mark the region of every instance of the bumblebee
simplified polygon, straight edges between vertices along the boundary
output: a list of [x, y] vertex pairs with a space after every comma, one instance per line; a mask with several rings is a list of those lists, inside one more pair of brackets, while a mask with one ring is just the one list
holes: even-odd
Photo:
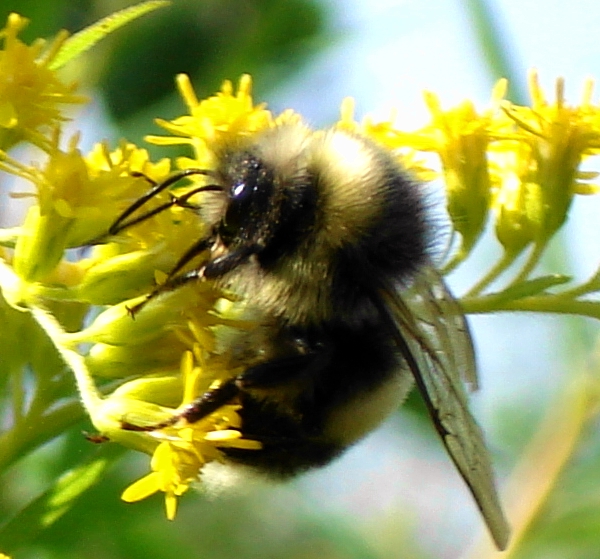
[[[174, 419], [195, 422], [234, 400], [241, 404], [242, 432], [246, 438], [262, 441], [262, 450], [223, 449], [230, 460], [282, 479], [328, 463], [369, 432], [400, 405], [413, 385], [418, 389], [446, 449], [472, 493], [498, 547], [505, 548], [509, 532], [498, 498], [482, 433], [469, 412], [463, 381], [476, 385], [475, 359], [470, 334], [463, 314], [431, 262], [432, 225], [422, 185], [413, 179], [391, 152], [358, 134], [338, 129], [315, 132], [300, 123], [286, 123], [219, 149], [217, 170], [189, 169], [158, 185], [127, 209], [112, 226], [112, 235], [162, 210], [169, 203], [134, 218], [136, 212], [151, 198], [187, 174], [207, 175], [210, 184], [193, 189], [189, 195], [171, 202], [187, 206], [190, 196], [204, 191], [209, 201], [197, 210], [208, 224], [208, 233], [185, 252], [164, 283], [151, 296], [191, 281], [210, 280], [241, 297], [258, 321], [257, 333], [243, 333], [228, 342], [231, 353], [253, 345], [253, 336], [260, 336], [261, 359], [242, 373], [199, 397]], [[193, 259], [204, 254], [201, 265], [189, 272], [182, 272]], [[167, 424], [145, 427], [125, 425], [128, 429], [151, 430]]]

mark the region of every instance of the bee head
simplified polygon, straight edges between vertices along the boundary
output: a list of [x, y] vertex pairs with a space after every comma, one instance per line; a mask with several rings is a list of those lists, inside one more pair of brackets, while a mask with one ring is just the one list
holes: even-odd
[[218, 173], [225, 195], [213, 229], [217, 238], [217, 244], [225, 253], [208, 263], [204, 273], [205, 277], [217, 277], [246, 262], [250, 257], [254, 257], [263, 269], [272, 269], [281, 259], [294, 253], [314, 224], [317, 196], [313, 179], [308, 171], [306, 147], [309, 132], [302, 128], [278, 127], [245, 144], [238, 144], [223, 151], [219, 156], [220, 165]]
[[219, 154], [220, 167], [218, 173], [225, 194], [224, 203], [213, 227], [217, 242], [203, 273], [206, 278], [223, 278], [227, 286], [267, 308], [292, 315], [290, 320], [298, 322], [321, 321], [332, 315], [333, 309], [347, 308], [349, 313], [369, 297], [364, 294], [376, 284], [389, 285], [408, 279], [426, 260], [428, 229], [421, 188], [397, 162], [390, 152], [359, 135], [337, 130], [316, 133], [299, 124], [277, 126]]

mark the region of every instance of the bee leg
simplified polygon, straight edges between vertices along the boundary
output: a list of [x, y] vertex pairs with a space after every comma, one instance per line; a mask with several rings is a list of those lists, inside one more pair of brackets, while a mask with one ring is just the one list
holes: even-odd
[[[214, 234], [211, 234], [203, 238], [202, 238], [187, 249], [179, 259], [175, 265], [168, 274], [166, 282], [162, 285], [166, 285], [170, 282], [177, 281], [178, 277], [177, 274], [189, 263], [197, 256], [210, 249], [211, 246], [214, 242]], [[198, 273], [195, 274], [194, 278], [198, 277]], [[183, 274], [183, 278], [188, 274]], [[157, 288], [160, 289], [161, 285]]]
[[229, 404], [232, 400], [238, 396], [240, 389], [236, 377], [225, 382], [215, 389], [207, 391], [198, 398], [186, 406], [178, 416], [178, 418], [184, 419], [189, 423], [197, 422], [225, 405]]
[[192, 281], [199, 280], [202, 276], [202, 269], [197, 269], [183, 274], [175, 275], [194, 258], [209, 249], [213, 241], [212, 235], [201, 239], [189, 248], [178, 261], [167, 277], [165, 282], [155, 287], [146, 297], [142, 302], [130, 309], [132, 315], [137, 314], [148, 302], [164, 292], [172, 291]]
[[129, 423], [125, 421], [121, 422], [121, 428], [128, 431], [145, 432], [153, 431], [165, 428], [173, 425], [181, 419], [185, 420], [189, 423], [193, 423], [198, 421], [209, 415], [221, 407], [231, 402], [239, 393], [240, 389], [237, 383], [237, 379], [233, 378], [225, 382], [215, 389], [207, 391], [198, 398], [186, 406], [181, 412], [165, 421], [157, 424], [141, 426]]
[[201, 239], [195, 243], [182, 255], [169, 273], [165, 282], [157, 286], [146, 298], [143, 302], [129, 310], [134, 315], [138, 312], [151, 300], [162, 293], [174, 290], [192, 281], [203, 279], [215, 279], [232, 270], [247, 260], [256, 251], [256, 247], [250, 246], [234, 251], [224, 256], [211, 261], [199, 268], [182, 274], [176, 275], [195, 258], [209, 249], [214, 242], [214, 232], [208, 236]]
[[252, 243], [242, 246], [235, 250], [208, 262], [203, 269], [203, 276], [208, 279], [216, 279], [235, 269], [239, 266], [244, 263], [254, 254], [260, 252], [260, 247]]
[[214, 234], [211, 234], [192, 245], [179, 259], [173, 268], [169, 273], [165, 282], [159, 285], [149, 294], [147, 299], [143, 304], [149, 300], [166, 291], [172, 291], [192, 281], [204, 278], [212, 279], [220, 276], [235, 268], [243, 262], [255, 251], [252, 249], [235, 251], [225, 256], [209, 262], [203, 267], [178, 275], [179, 272], [196, 257], [209, 249], [214, 242]]
[[[133, 431], [153, 431], [173, 425], [182, 419], [192, 424], [204, 418], [249, 390], [275, 388], [280, 385], [296, 381], [301, 382], [305, 379], [313, 378], [329, 365], [333, 354], [333, 348], [328, 344], [319, 343], [302, 353], [279, 358], [251, 367], [241, 374], [226, 381], [217, 388], [207, 391], [185, 407], [181, 412], [164, 422], [152, 425], [140, 426], [123, 421], [121, 425], [123, 429]], [[177, 282], [185, 282], [197, 279], [191, 273], [175, 278]], [[301, 343], [296, 338], [293, 343]]]

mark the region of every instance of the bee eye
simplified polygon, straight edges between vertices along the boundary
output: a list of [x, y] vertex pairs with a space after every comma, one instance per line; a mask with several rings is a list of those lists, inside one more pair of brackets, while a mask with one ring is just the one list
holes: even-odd
[[219, 233], [226, 246], [233, 242], [237, 238], [253, 238], [257, 232], [269, 211], [273, 192], [274, 177], [272, 172], [264, 163], [254, 156], [243, 154], [242, 158], [234, 165], [228, 181], [230, 185], [228, 206], [219, 226]]
[[248, 216], [250, 212], [252, 197], [252, 193], [256, 190], [246, 182], [240, 182], [234, 186], [231, 190], [229, 205], [221, 223], [220, 232], [222, 239], [227, 242], [231, 240], [236, 236], [243, 225], [244, 216]]

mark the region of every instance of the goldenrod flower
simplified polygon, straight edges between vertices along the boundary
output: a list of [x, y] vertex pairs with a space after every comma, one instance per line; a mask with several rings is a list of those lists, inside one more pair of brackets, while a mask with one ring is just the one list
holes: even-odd
[[127, 488], [122, 495], [122, 499], [127, 502], [134, 502], [145, 498], [158, 491], [164, 492], [167, 518], [172, 519], [176, 516], [177, 498], [186, 492], [192, 482], [196, 481], [200, 469], [204, 464], [194, 452], [177, 443], [165, 442], [160, 443], [151, 461], [152, 472]]
[[453, 109], [443, 110], [437, 96], [430, 92], [425, 92], [425, 99], [433, 120], [427, 126], [407, 136], [406, 142], [417, 150], [437, 153], [442, 164], [448, 211], [454, 230], [461, 235], [462, 243], [457, 258], [457, 262], [464, 258], [472, 248], [483, 231], [489, 211], [492, 183], [489, 172], [487, 154], [490, 143], [497, 128], [503, 124], [497, 122], [500, 102], [505, 93], [507, 85], [506, 80], [500, 80], [494, 89], [490, 107], [479, 114], [471, 101], [465, 101]]
[[[160, 441], [154, 452], [151, 463], [152, 472], [128, 487], [122, 495], [122, 499], [128, 502], [138, 501], [158, 491], [164, 492], [167, 518], [174, 519], [176, 512], [177, 498], [187, 491], [190, 486], [198, 480], [199, 472], [206, 463], [214, 461], [223, 461], [224, 456], [218, 448], [231, 447], [249, 449], [259, 449], [262, 445], [257, 441], [243, 439], [238, 429], [242, 425], [234, 405], [227, 405], [200, 421], [179, 427], [167, 427], [154, 436]], [[206, 379], [211, 377], [194, 365], [192, 353], [187, 352], [182, 361], [182, 373], [185, 380], [183, 407], [208, 390]]]
[[354, 117], [354, 99], [348, 97], [342, 101], [340, 119], [334, 127], [364, 135], [394, 153], [400, 163], [409, 170], [414, 177], [421, 181], [426, 182], [433, 180], [436, 176], [434, 172], [423, 164], [417, 157], [417, 152], [413, 147], [413, 135], [399, 129], [395, 123], [396, 117], [395, 111], [388, 120], [376, 122], [368, 115], [359, 124]]
[[56, 134], [48, 145], [48, 160], [42, 169], [32, 166], [25, 166], [5, 155], [0, 168], [26, 179], [35, 185], [37, 204], [30, 207], [15, 249], [14, 266], [18, 274], [26, 281], [30, 282], [42, 280], [53, 271], [62, 259], [66, 249], [84, 245], [105, 232], [119, 212], [148, 188], [148, 181], [136, 175], [140, 172], [149, 176], [163, 175], [169, 169], [167, 160], [154, 166], [147, 161], [147, 152], [125, 145], [112, 155], [100, 147], [86, 159], [77, 147], [78, 140], [76, 136], [72, 138], [66, 150], [58, 148], [59, 138]]
[[[216, 164], [215, 156], [224, 145], [233, 143], [238, 138], [250, 137], [269, 127], [284, 123], [301, 122], [302, 116], [289, 109], [276, 116], [266, 109], [266, 104], [254, 104], [251, 94], [251, 78], [247, 74], [241, 77], [237, 91], [234, 95], [232, 83], [227, 80], [223, 84], [220, 92], [202, 101], [198, 100], [187, 75], [182, 74], [177, 77], [177, 83], [181, 94], [191, 114], [169, 121], [157, 119], [158, 124], [175, 136], [147, 136], [145, 140], [158, 145], [190, 144], [194, 151], [194, 158], [178, 158], [178, 166], [183, 169], [190, 168], [213, 169]], [[340, 121], [334, 126], [368, 136], [374, 141], [397, 153], [398, 158], [423, 180], [431, 179], [431, 172], [417, 163], [412, 164], [413, 151], [409, 152], [407, 148], [411, 146], [408, 135], [395, 127], [392, 120], [375, 123], [367, 117], [361, 124], [354, 120], [354, 106], [351, 98], [343, 100]], [[403, 152], [397, 151], [401, 148], [406, 148]]]
[[66, 34], [61, 34], [48, 46], [44, 40], [37, 40], [30, 47], [18, 39], [18, 34], [28, 24], [28, 20], [15, 13], [8, 15], [6, 26], [0, 31], [0, 35], [4, 40], [4, 47], [0, 54], [0, 149], [6, 151], [20, 141], [26, 141], [46, 151], [51, 147], [48, 138], [48, 133], [67, 119], [63, 113], [65, 105], [83, 103], [85, 98], [75, 94], [75, 84], [65, 84], [58, 77], [56, 71], [50, 69], [50, 65], [66, 38]]
[[[136, 484], [124, 495], [133, 501], [152, 491], [165, 491], [169, 518], [175, 516], [175, 498], [186, 490], [207, 462], [223, 459], [221, 447], [260, 449], [259, 442], [242, 439], [236, 405], [228, 405], [190, 426], [184, 421], [156, 432], [135, 432], [122, 428], [126, 424], [153, 426], [177, 416], [181, 409], [216, 384], [241, 372], [240, 366], [232, 366], [229, 356], [218, 353], [216, 337], [220, 328], [245, 328], [250, 325], [239, 318], [232, 298], [209, 282], [197, 282], [151, 300], [133, 320], [133, 309], [169, 273], [192, 240], [203, 237], [206, 226], [195, 212], [173, 202], [173, 195], [166, 191], [150, 197], [135, 228], [124, 226], [108, 239], [109, 228], [123, 211], [169, 175], [170, 161], [151, 162], [146, 151], [124, 142], [114, 152], [101, 142], [87, 155], [80, 153], [77, 134], [61, 148], [63, 115], [58, 104], [82, 101], [59, 82], [49, 66], [62, 43], [63, 35], [46, 51], [40, 41], [28, 48], [15, 37], [27, 21], [13, 14], [3, 32], [5, 49], [0, 55], [0, 169], [28, 180], [34, 187], [32, 192], [16, 194], [33, 200], [23, 225], [3, 235], [0, 264], [0, 286], [11, 307], [29, 310], [75, 375], [82, 401], [95, 427], [110, 440], [152, 455], [153, 474]], [[199, 104], [184, 76], [179, 81], [192, 115], [166, 125], [197, 150], [193, 167], [203, 166], [220, 143], [240, 135], [248, 135], [273, 124], [272, 115], [261, 106], [254, 107], [250, 93], [250, 78], [244, 77], [235, 96], [229, 83], [213, 98]], [[21, 139], [43, 148], [48, 156], [41, 165], [25, 165], [11, 158], [5, 151]], [[100, 378], [119, 378], [120, 386], [108, 395], [100, 393], [90, 372]], [[85, 328], [81, 319], [88, 305], [109, 305]], [[79, 261], [67, 261], [66, 250], [94, 244]], [[66, 332], [59, 321], [45, 308], [49, 300], [65, 320], [73, 331]], [[185, 194], [193, 187], [182, 185], [177, 192]], [[82, 355], [82, 343], [91, 348], [86, 356]], [[63, 301], [81, 304], [61, 307]], [[165, 210], [152, 213], [157, 206]], [[153, 214], [144, 220], [145, 211]]]
[[492, 206], [496, 215], [496, 234], [506, 251], [516, 254], [532, 242], [542, 248], [565, 221], [574, 195], [594, 193], [597, 189], [587, 181], [598, 174], [580, 173], [580, 165], [586, 157], [596, 152], [600, 147], [600, 109], [591, 102], [592, 82], [587, 82], [581, 106], [567, 106], [564, 97], [564, 80], [558, 79], [556, 85], [556, 99], [552, 104], [547, 101], [539, 85], [537, 73], [532, 70], [530, 77], [531, 107], [519, 107], [505, 102], [504, 109], [512, 126], [491, 146], [492, 172], [496, 186]]
[[243, 75], [239, 83], [238, 90], [234, 95], [232, 83], [228, 80], [224, 82], [219, 93], [202, 101], [198, 101], [188, 76], [183, 73], [177, 77], [177, 84], [190, 113], [169, 122], [158, 118], [157, 123], [173, 135], [168, 137], [160, 136], [147, 136], [146, 141], [159, 145], [189, 144], [193, 149], [195, 158], [191, 161], [185, 158], [181, 160], [180, 168], [192, 167], [213, 168], [215, 162], [213, 156], [220, 146], [239, 136], [248, 136], [273, 125], [273, 117], [263, 104], [255, 106], [251, 94], [252, 81], [249, 75]]

